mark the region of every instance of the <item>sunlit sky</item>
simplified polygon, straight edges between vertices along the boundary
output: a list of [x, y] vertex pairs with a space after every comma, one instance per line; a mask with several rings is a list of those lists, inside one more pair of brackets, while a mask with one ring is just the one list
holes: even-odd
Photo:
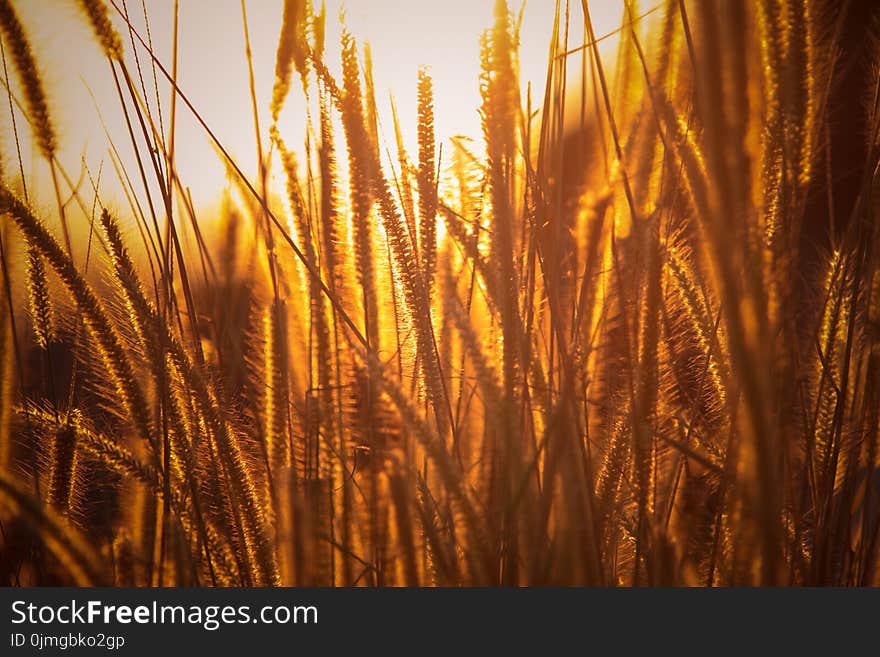
[[[393, 93], [409, 150], [415, 153], [417, 71], [428, 65], [434, 79], [436, 124], [439, 142], [458, 134], [480, 138], [478, 79], [478, 37], [492, 22], [493, 0], [327, 0], [327, 56], [331, 71], [338, 71], [341, 19], [362, 45], [367, 40], [372, 48], [377, 98], [383, 139], [393, 145], [389, 93]], [[94, 176], [103, 161], [102, 196], [125, 207], [107, 152], [109, 147], [96, 106], [127, 167], [132, 151], [110, 70], [73, 0], [19, 0], [14, 2], [37, 54], [59, 134], [61, 161], [73, 178], [79, 177], [83, 156]], [[179, 0], [179, 85], [245, 172], [252, 176], [256, 170], [256, 152], [240, 0]], [[225, 169], [204, 133], [181, 103], [177, 107], [176, 162], [181, 179], [189, 186], [198, 207], [216, 200], [226, 183]], [[252, 47], [256, 90], [264, 143], [268, 143], [269, 112], [283, 0], [246, 0], [246, 7]], [[534, 99], [541, 99], [555, 5], [554, 0], [527, 0], [521, 35], [521, 75], [524, 87], [531, 79]], [[148, 15], [154, 50], [167, 69], [171, 70], [174, 0], [115, 0], [120, 9], [127, 5], [133, 25], [144, 38], [144, 6]], [[305, 104], [299, 84], [295, 80], [279, 125], [290, 147], [302, 152]], [[622, 0], [593, 0], [590, 5], [597, 36], [620, 27]], [[156, 109], [152, 75], [144, 50], [138, 50], [152, 109]], [[170, 88], [160, 80], [158, 86], [162, 112], [167, 126], [170, 103]], [[125, 39], [126, 56], [133, 63], [132, 46], [120, 16], [114, 16]], [[8, 167], [13, 155], [8, 135], [3, 144], [3, 155]], [[8, 109], [0, 114], [0, 129], [10, 135]], [[46, 177], [37, 165], [26, 166], [26, 174]], [[30, 162], [29, 138], [25, 140], [25, 159]], [[580, 27], [571, 31], [575, 43], [580, 40]], [[509, 3], [515, 12], [521, 6], [516, 2]], [[571, 14], [580, 22], [580, 10]], [[602, 45], [611, 48], [613, 39]]]

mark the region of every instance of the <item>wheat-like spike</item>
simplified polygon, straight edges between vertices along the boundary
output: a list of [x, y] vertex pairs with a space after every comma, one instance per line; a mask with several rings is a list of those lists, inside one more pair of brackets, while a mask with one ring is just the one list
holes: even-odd
[[688, 125], [678, 114], [673, 104], [663, 90], [652, 86], [653, 102], [659, 121], [666, 133], [667, 141], [681, 163], [691, 202], [701, 221], [708, 217], [708, 199], [707, 178], [705, 158]]
[[657, 51], [656, 78], [663, 87], [673, 88], [678, 75], [677, 56], [680, 45], [680, 39], [678, 15], [679, 11], [677, 0], [666, 0], [662, 20], [662, 26]]
[[122, 41], [110, 18], [108, 10], [103, 0], [79, 0], [79, 4], [88, 19], [99, 42], [106, 56], [111, 60], [122, 61], [123, 57], [123, 50]]
[[846, 261], [839, 249], [831, 255], [823, 289], [827, 296], [821, 317], [818, 339], [819, 353], [814, 364], [813, 376], [816, 383], [815, 415], [812, 441], [817, 465], [817, 484], [820, 494], [826, 490], [833, 490], [838, 468], [832, 469], [831, 457], [836, 411], [839, 402], [842, 352], [846, 339], [849, 308], [849, 298], [847, 291]]
[[182, 346], [143, 295], [130, 260], [118, 234], [118, 228], [108, 213], [102, 213], [102, 222], [114, 249], [118, 272], [131, 304], [135, 309], [141, 323], [150, 329], [145, 332], [150, 336], [162, 336], [170, 358], [197, 402], [199, 412], [204, 415], [213, 436], [217, 441], [223, 465], [228, 469], [228, 476], [236, 502], [241, 505], [242, 525], [245, 534], [242, 538], [251, 554], [257, 580], [265, 584], [278, 583], [277, 566], [269, 540], [269, 534], [263, 509], [251, 474], [242, 455], [238, 437], [228, 424], [218, 406], [216, 398]]
[[149, 331], [153, 328], [150, 324], [150, 307], [143, 294], [135, 267], [125, 246], [121, 231], [118, 224], [106, 209], [101, 212], [100, 222], [107, 238], [116, 278], [122, 288], [130, 318], [133, 322], [133, 327], [145, 350], [152, 353], [151, 360], [161, 362], [164, 358], [159, 352], [158, 345]]
[[263, 321], [265, 346], [263, 368], [265, 376], [265, 404], [263, 412], [269, 461], [272, 471], [281, 471], [291, 463], [291, 454], [287, 428], [287, 401], [288, 397], [287, 384], [280, 361], [287, 352], [282, 338], [283, 332], [279, 327], [279, 322], [285, 321], [282, 301], [271, 303], [265, 314]]
[[[501, 446], [499, 471], [501, 475], [504, 499], [517, 494], [521, 474], [522, 438], [516, 410], [520, 389], [518, 384], [522, 325], [519, 311], [517, 270], [515, 258], [515, 214], [513, 200], [516, 147], [517, 83], [513, 57], [514, 43], [507, 1], [496, 0], [494, 12], [495, 22], [489, 34], [484, 36], [481, 46], [480, 90], [482, 101], [483, 130], [487, 156], [489, 191], [491, 202], [491, 227], [490, 262], [496, 281], [495, 288], [501, 328], [504, 404], [500, 429], [506, 438]], [[508, 546], [502, 568], [506, 584], [516, 585], [519, 555], [519, 532], [516, 527], [517, 519], [510, 504], [505, 501], [502, 521], [504, 542]]]
[[[379, 351], [380, 347], [380, 318], [376, 285], [374, 230], [371, 214], [374, 200], [372, 186], [373, 147], [365, 113], [356, 45], [353, 36], [346, 30], [342, 35], [343, 95], [338, 99], [348, 149], [350, 201], [353, 231], [356, 272], [361, 291], [365, 335], [368, 349]], [[367, 371], [366, 388], [359, 420], [366, 431], [364, 439], [368, 446], [378, 446], [376, 423], [379, 395], [372, 371]], [[350, 486], [343, 488], [343, 528], [344, 540], [352, 542], [345, 549], [354, 548], [352, 519], [358, 517], [357, 509], [352, 510], [350, 500]], [[367, 522], [368, 539], [375, 532], [368, 532], [373, 523]], [[328, 90], [333, 90], [327, 81]]]
[[[75, 434], [76, 444], [90, 455], [98, 459], [116, 473], [141, 483], [152, 493], [163, 499], [165, 493], [161, 476], [153, 466], [143, 462], [117, 442], [87, 426], [78, 410], [73, 409], [70, 414], [76, 420], [70, 425]], [[170, 504], [187, 535], [195, 542], [201, 537], [205, 540], [212, 559], [227, 583], [235, 582], [238, 568], [220, 531], [209, 523], [203, 536], [197, 528], [200, 520], [192, 517], [194, 512], [190, 509], [191, 501], [178, 491], [172, 488]], [[55, 415], [33, 405], [18, 410], [20, 415], [48, 431], [56, 431], [62, 427]]]
[[640, 552], [646, 548], [643, 544], [654, 515], [655, 491], [654, 479], [656, 475], [652, 455], [656, 423], [658, 375], [658, 346], [660, 330], [661, 265], [659, 237], [659, 216], [654, 216], [638, 229], [644, 231], [645, 271], [643, 314], [639, 321], [640, 334], [638, 338], [638, 359], [634, 375], [635, 387], [635, 397], [633, 404], [635, 466], [641, 531], [638, 548]]
[[366, 358], [369, 369], [377, 379], [378, 383], [397, 408], [404, 426], [409, 430], [425, 451], [427, 456], [436, 468], [454, 507], [461, 517], [469, 534], [469, 549], [466, 555], [474, 575], [475, 581], [490, 581], [492, 570], [490, 565], [492, 561], [482, 523], [462, 481], [462, 472], [455, 464], [444, 443], [426, 424], [397, 383], [388, 377], [375, 355], [367, 353]]
[[345, 291], [347, 286], [345, 274], [347, 249], [344, 219], [339, 211], [339, 207], [336, 156], [330, 103], [326, 93], [322, 93], [320, 101], [320, 137], [319, 160], [320, 182], [320, 214], [321, 258], [324, 269], [327, 273], [327, 279], [333, 293], [345, 301], [349, 301]]
[[348, 148], [352, 219], [358, 277], [362, 290], [367, 342], [373, 348], [379, 348], [379, 318], [373, 255], [373, 229], [370, 215], [373, 199], [370, 183], [372, 179], [372, 167], [371, 149], [364, 113], [356, 47], [353, 37], [346, 31], [342, 35], [344, 95], [341, 102], [342, 117]]
[[313, 41], [313, 47], [314, 55], [319, 58], [323, 56], [325, 47], [326, 27], [326, 8], [325, 1], [321, 0], [321, 11], [317, 14], [312, 13], [313, 18], [311, 26]]
[[58, 425], [53, 433], [50, 460], [48, 491], [48, 503], [62, 514], [66, 514], [71, 507], [70, 503], [74, 492], [73, 484], [76, 479], [76, 470], [78, 465], [76, 419], [75, 414], [69, 414], [66, 422]]
[[431, 75], [424, 69], [420, 69], [418, 76], [418, 147], [419, 165], [417, 179], [419, 198], [420, 219], [419, 226], [419, 252], [427, 294], [430, 301], [433, 293], [437, 254], [436, 216], [437, 212], [437, 183], [436, 179], [433, 87]]
[[[318, 472], [329, 466], [326, 440], [332, 440], [332, 379], [333, 362], [331, 356], [331, 344], [330, 331], [327, 321], [327, 307], [326, 298], [317, 280], [313, 277], [309, 277], [310, 320], [311, 330], [316, 343], [315, 363], [317, 372], [317, 383], [319, 403], [313, 409], [318, 414], [314, 432], [308, 432], [309, 437], [314, 433], [318, 439], [317, 444], [306, 446], [307, 453], [312, 458], [314, 469], [311, 475], [317, 477], [323, 475]], [[287, 149], [280, 137], [276, 139], [287, 179], [288, 196], [305, 257], [315, 270], [319, 269], [318, 259], [312, 234], [312, 224], [297, 176], [297, 165], [295, 155]]]
[[34, 404], [25, 404], [18, 411], [20, 416], [46, 431], [56, 431], [63, 427], [69, 427], [87, 451], [106, 460], [112, 469], [151, 486], [156, 486], [161, 477], [153, 466], [145, 463], [117, 442], [91, 429], [83, 417], [80, 409], [70, 409], [69, 419], [59, 419], [52, 413]]
[[668, 245], [666, 251], [666, 268], [682, 305], [685, 310], [698, 341], [701, 351], [707, 359], [709, 378], [717, 400], [722, 406], [726, 398], [725, 380], [729, 380], [730, 375], [719, 348], [719, 343], [711, 317], [695, 285], [696, 275], [691, 270], [675, 245]]
[[364, 43], [364, 90], [365, 114], [367, 128], [372, 148], [377, 151], [379, 147], [378, 120], [378, 110], [375, 93], [375, 85], [373, 77], [373, 73], [372, 50], [368, 41]]
[[425, 283], [417, 268], [414, 252], [387, 182], [381, 172], [377, 153], [372, 168], [374, 175], [374, 194], [378, 199], [380, 211], [392, 251], [403, 280], [406, 300], [415, 325], [418, 350], [429, 396], [434, 408], [436, 418], [441, 435], [445, 435], [450, 426], [449, 403], [442, 376], [432, 323], [430, 301]]
[[[515, 145], [514, 135], [515, 117], [514, 105], [515, 91], [511, 54], [512, 47], [507, 6], [505, 0], [496, 0], [495, 9], [496, 22], [492, 32], [483, 36], [481, 47], [481, 85], [483, 129], [487, 152], [490, 190], [492, 205], [492, 239], [490, 258], [495, 271], [496, 291], [500, 294], [499, 303], [502, 314], [502, 325], [506, 323], [510, 332], [516, 317], [516, 281], [514, 276], [513, 243], [514, 228], [512, 224], [511, 191], [510, 187]], [[513, 344], [507, 344], [505, 360], [509, 368], [513, 367]]]
[[261, 499], [243, 455], [238, 434], [229, 426], [201, 375], [192, 365], [179, 345], [174, 345], [172, 356], [176, 365], [189, 383], [197, 401], [200, 412], [204, 414], [218, 447], [225, 476], [231, 488], [232, 497], [240, 509], [240, 517], [245, 545], [250, 555], [250, 563], [254, 571], [254, 581], [263, 585], [273, 585], [278, 583], [278, 571], [266, 516]]
[[[9, 0], [0, 0], [0, 31], [9, 45], [13, 63], [20, 79], [26, 102], [31, 125], [37, 145], [46, 159], [51, 162], [54, 158], [57, 140], [55, 130], [49, 114], [48, 103], [37, 64], [23, 27]], [[28, 295], [37, 345], [46, 350], [53, 337], [52, 305], [49, 296], [49, 287], [44, 265], [38, 251], [29, 245], [27, 249]]]
[[765, 93], [767, 100], [771, 105], [769, 109], [771, 116], [777, 113], [782, 96], [779, 88], [781, 83], [780, 78], [784, 70], [782, 63], [785, 48], [784, 41], [784, 35], [780, 27], [782, 23], [781, 17], [782, 3], [775, 0], [762, 0], [757, 3], [756, 12], [758, 27], [760, 31], [760, 38], [762, 62], [762, 73], [764, 77]]
[[29, 307], [35, 335], [36, 344], [43, 349], [47, 349], [54, 338], [54, 326], [52, 305], [49, 292], [49, 284], [43, 260], [38, 249], [31, 244], [27, 245], [27, 274]]
[[36, 142], [42, 153], [49, 161], [53, 160], [57, 142], [55, 130], [50, 117], [48, 103], [37, 64], [22, 26], [10, 0], [0, 0], [0, 29], [10, 48], [13, 63], [19, 76], [27, 105]]
[[783, 75], [784, 71], [785, 41], [781, 17], [782, 3], [769, 0], [763, 0], [757, 4], [756, 14], [760, 38], [764, 92], [763, 96], [766, 107], [766, 116], [762, 142], [761, 176], [764, 183], [762, 187], [762, 232], [768, 271], [764, 272], [767, 280], [771, 281], [769, 292], [771, 316], [776, 319], [783, 291], [777, 289], [782, 281], [775, 281], [770, 270], [784, 251], [787, 234], [785, 228], [785, 208], [788, 185], [785, 163], [797, 159], [786, 154], [785, 137]]
[[[345, 218], [339, 207], [336, 156], [332, 118], [333, 99], [340, 97], [331, 90], [336, 85], [323, 68], [316, 63], [315, 70], [324, 71], [319, 77], [320, 85], [319, 109], [320, 113], [320, 140], [319, 159], [320, 181], [320, 254], [322, 267], [327, 274], [330, 288], [334, 295], [349, 308], [356, 307], [351, 285], [346, 275], [350, 270], [348, 256], [350, 249]], [[352, 483], [347, 474], [349, 467], [347, 463], [348, 443], [344, 433], [343, 370], [342, 363], [346, 361], [347, 346], [343, 339], [337, 310], [334, 306], [332, 315], [334, 356], [333, 379], [337, 389], [334, 394], [336, 411], [337, 441], [335, 445], [337, 465], [343, 474], [338, 492], [331, 490], [334, 505], [337, 496], [341, 504], [341, 547], [346, 555], [351, 552], [351, 540], [352, 532], [350, 506]], [[348, 584], [354, 581], [351, 560], [344, 555], [342, 562], [343, 583]], [[324, 13], [322, 8], [322, 25]]]
[[156, 385], [164, 395], [164, 409], [173, 438], [170, 457], [172, 469], [166, 476], [173, 479], [173, 474], [186, 483], [192, 495], [197, 526], [204, 540], [205, 530], [201, 507], [201, 495], [195, 474], [194, 452], [199, 442], [198, 438], [190, 444], [190, 433], [187, 429], [184, 419], [185, 412], [179, 395], [169, 392], [175, 373], [170, 366], [164, 347], [155, 332], [155, 317], [154, 310], [145, 297], [133, 262], [125, 245], [117, 222], [107, 210], [102, 210], [100, 221], [107, 238], [117, 280], [121, 286], [135, 330], [147, 355]]
[[273, 121], [276, 122], [290, 88], [290, 81], [293, 65], [299, 73], [302, 79], [303, 89], [307, 88], [307, 80], [308, 70], [306, 65], [308, 49], [307, 36], [307, 15], [306, 0], [285, 0], [284, 4], [280, 37], [277, 49], [275, 71], [275, 79], [270, 107]]
[[[113, 216], [106, 209], [101, 212], [100, 222], [106, 236], [117, 282], [120, 284], [127, 306], [128, 316], [148, 358], [156, 385], [163, 389], [169, 388], [174, 374], [169, 365], [164, 346], [155, 334], [154, 309], [145, 296], [134, 264], [125, 245], [119, 225]], [[169, 417], [171, 427], [189, 460], [188, 433], [184, 426], [183, 416], [184, 412], [178, 400], [172, 395], [168, 395], [170, 402], [165, 410]]]
[[135, 377], [131, 363], [97, 296], [76, 269], [70, 258], [38, 219], [31, 212], [5, 185], [0, 185], [0, 212], [9, 213], [25, 235], [28, 241], [52, 267], [79, 307], [85, 322], [95, 338], [109, 372], [113, 377], [124, 405], [141, 438], [156, 451], [155, 437], [145, 397]]
[[[211, 563], [210, 568], [204, 560], [199, 563], [204, 581], [216, 581], [218, 585], [230, 586], [242, 581], [239, 574], [240, 568], [231, 551], [226, 534], [210, 522], [201, 529], [202, 519], [192, 508], [185, 497], [172, 489], [170, 501], [170, 506], [184, 533], [194, 546], [202, 543]], [[165, 492], [161, 481], [153, 468], [139, 461], [132, 455], [105, 437], [88, 432], [80, 434], [82, 448], [114, 471], [124, 476], [131, 477], [145, 485], [149, 493], [155, 495], [157, 499], [164, 499]]]
[[[625, 0], [616, 56], [599, 52], [608, 35], [594, 34], [589, 1], [545, 0], [554, 24], [542, 93], [520, 84], [520, 22], [507, 0], [496, 0], [477, 57], [480, 135], [455, 137], [448, 167], [438, 130], [449, 122], [437, 78], [423, 67], [413, 79], [414, 116], [404, 117], [390, 98], [397, 152], [386, 162], [376, 101], [381, 76], [368, 46], [343, 29], [338, 52], [326, 53], [327, 7], [312, 0], [283, 0], [270, 53], [269, 158], [286, 185], [279, 199], [251, 184], [206, 125], [245, 207], [258, 219], [252, 236], [234, 229], [218, 237], [220, 258], [211, 256], [212, 229], [202, 231], [193, 201], [159, 132], [185, 150], [176, 121], [152, 120], [162, 78], [175, 88], [178, 56], [166, 70], [153, 46], [144, 5], [145, 39], [118, 0], [77, 0], [72, 5], [116, 79], [128, 128], [156, 137], [132, 141], [139, 181], [131, 181], [114, 148], [114, 162], [149, 252], [149, 286], [119, 218], [101, 209], [101, 179], [85, 171], [95, 195], [92, 212], [57, 158], [61, 146], [38, 42], [29, 43], [23, 0], [0, 0], [0, 35], [10, 63], [2, 74], [12, 120], [27, 118], [31, 149], [15, 135], [21, 171], [1, 179], [0, 231], [21, 280], [10, 280], [4, 249], [0, 325], [0, 509], [10, 537], [27, 537], [34, 546], [10, 544], [0, 575], [11, 583], [288, 585], [869, 584], [877, 580], [878, 285], [880, 178], [876, 174], [880, 47], [843, 38], [874, 33], [859, 20], [877, 12], [858, 2], [835, 14], [826, 0], [662, 0], [651, 5]], [[65, 239], [30, 205], [26, 155], [49, 167]], [[305, 99], [305, 156], [295, 155], [281, 137], [298, 74]], [[64, 212], [74, 205], [96, 224], [82, 267], [71, 248]], [[156, 95], [148, 94], [138, 53], [152, 61]], [[300, 259], [291, 265], [272, 245], [280, 234]], [[200, 276], [187, 275], [188, 238], [194, 239]], [[75, 364], [67, 395], [50, 360], [61, 354], [59, 376]], [[15, 314], [25, 311], [27, 352], [20, 351]], [[185, 211], [193, 228], [178, 235], [174, 208]], [[401, 126], [408, 122], [418, 140], [408, 155]], [[102, 541], [81, 536], [73, 525], [82, 518]], [[176, 89], [172, 95], [202, 122], [200, 110]], [[837, 98], [853, 80], [866, 98]], [[174, 56], [190, 37], [175, 30]], [[93, 273], [96, 248], [110, 260]], [[342, 60], [338, 84], [327, 65]], [[280, 203], [286, 227], [269, 207]]]
[[511, 202], [511, 178], [513, 171], [515, 150], [515, 78], [511, 54], [512, 44], [507, 3], [503, 0], [495, 0], [495, 24], [490, 33], [484, 35], [481, 45], [481, 61], [480, 90], [482, 101], [483, 132], [486, 144], [489, 184], [492, 207], [492, 238], [490, 256], [496, 282], [494, 286], [499, 296], [497, 302], [500, 310], [504, 344], [505, 385], [512, 390], [517, 349], [513, 326], [518, 320], [514, 258], [514, 231]]
[[787, 129], [792, 140], [798, 184], [804, 189], [809, 182], [812, 174], [816, 134], [815, 123], [821, 78], [817, 69], [817, 54], [813, 2], [806, 0], [788, 0], [786, 4], [785, 39], [787, 43], [787, 63], [785, 84], [790, 90], [786, 97], [786, 109], [791, 115], [787, 120]]

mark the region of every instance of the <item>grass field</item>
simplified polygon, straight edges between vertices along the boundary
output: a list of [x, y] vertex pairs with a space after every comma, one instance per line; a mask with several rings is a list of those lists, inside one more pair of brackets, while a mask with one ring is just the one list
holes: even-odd
[[[69, 2], [100, 46], [118, 97], [96, 108], [127, 128], [109, 141], [104, 171], [65, 169], [54, 115], [62, 110], [44, 89], [45, 64], [11, 0], [0, 0], [6, 141], [0, 173], [0, 584], [432, 586], [511, 585], [880, 585], [880, 252], [878, 142], [880, 123], [880, 13], [867, 3], [814, 0], [666, 0], [650, 7], [622, 1], [622, 22], [612, 35], [595, 33], [591, 12], [604, 2], [557, 0], [547, 30], [543, 87], [520, 81], [520, 8], [499, 0], [479, 42], [480, 134], [441, 138], [434, 125], [456, 99], [436, 96], [430, 68], [395, 93], [418, 97], [415, 115], [388, 114], [365, 43], [344, 28], [339, 42], [324, 39], [333, 16], [308, 0], [283, 0], [283, 20], [272, 35], [248, 33], [246, 3], [241, 3], [251, 93], [230, 98], [253, 137], [258, 166], [246, 171], [206, 122], [200, 127], [228, 174], [228, 188], [209, 216], [193, 202], [174, 162], [191, 144], [175, 138], [175, 116], [202, 121], [200, 109], [177, 83], [177, 22], [171, 59], [153, 52], [149, 35], [124, 18], [142, 5], [106, 0]], [[250, 41], [278, 39], [271, 98], [256, 95]], [[101, 176], [117, 179], [124, 204], [103, 203]], [[41, 160], [46, 203], [36, 203], [30, 152]], [[407, 20], [425, 31], [415, 1]], [[295, 105], [302, 125], [283, 119]]]

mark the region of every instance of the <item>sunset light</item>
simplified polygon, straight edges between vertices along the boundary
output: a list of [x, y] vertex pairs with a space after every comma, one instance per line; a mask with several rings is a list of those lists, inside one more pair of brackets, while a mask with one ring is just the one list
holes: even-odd
[[[383, 140], [394, 144], [390, 99], [393, 94], [408, 150], [415, 153], [417, 72], [422, 67], [430, 69], [438, 99], [436, 128], [439, 144], [458, 134], [479, 141], [479, 35], [492, 25], [494, 0], [326, 0], [326, 41], [338, 45], [343, 26], [371, 49]], [[125, 39], [127, 63], [143, 68], [146, 99], [158, 117], [160, 104], [167, 134], [172, 90], [160, 70], [154, 79], [150, 59], [139, 39], [149, 40], [158, 61], [171, 73], [173, 66], [174, 17], [177, 10], [178, 48], [177, 75], [179, 87], [244, 171], [256, 173], [257, 165], [241, 0], [175, 3], [169, 0], [146, 0], [144, 6], [151, 25], [148, 33], [140, 0], [127, 0], [128, 19], [136, 35], [129, 36], [121, 13], [113, 11], [113, 21]], [[105, 110], [118, 101], [115, 83], [101, 51], [74, 5], [51, 0], [30, 0], [17, 5], [45, 73], [45, 85], [49, 99], [63, 99], [54, 115], [60, 135], [60, 158], [73, 175], [80, 171], [83, 156], [95, 176], [102, 162], [107, 169], [101, 183], [109, 202], [126, 205], [109, 161], [110, 144], [101, 121], [127, 164], [132, 152], [122, 112]], [[177, 171], [199, 206], [214, 206], [226, 184], [226, 169], [203, 129], [180, 102], [176, 116], [177, 149], [175, 156]], [[255, 87], [263, 138], [268, 143], [269, 113], [283, 3], [267, 0], [244, 2], [250, 35]], [[523, 98], [531, 82], [534, 106], [539, 108], [544, 85], [555, 7], [551, 0], [533, 0], [511, 9], [522, 14], [520, 61]], [[605, 52], [613, 53], [623, 8], [621, 0], [604, 0], [592, 3], [596, 34], [611, 36], [602, 42]], [[283, 133], [299, 151], [304, 138], [306, 100], [295, 90], [279, 122]], [[340, 71], [339, 49], [327, 49], [327, 66], [336, 74]], [[572, 43], [582, 44], [582, 28], [571, 27]], [[12, 130], [8, 130], [6, 152], [13, 152]], [[582, 22], [580, 8], [571, 8], [575, 23]], [[51, 188], [45, 187], [46, 201], [52, 201]], [[48, 175], [34, 162], [38, 176]], [[125, 11], [123, 0], [116, 0], [118, 9]], [[24, 152], [27, 161], [35, 154]]]
[[[880, 572], [880, 6], [819, 0], [310, 0], [0, 0], [0, 585], [107, 587], [339, 587], [876, 586]], [[221, 620], [192, 611], [191, 626], [274, 625], [318, 616], [318, 604], [292, 598], [264, 613], [244, 605]], [[107, 619], [136, 613], [161, 625], [148, 607], [106, 605]], [[16, 648], [27, 644], [24, 628], [3, 638]], [[37, 631], [37, 648], [61, 646]]]

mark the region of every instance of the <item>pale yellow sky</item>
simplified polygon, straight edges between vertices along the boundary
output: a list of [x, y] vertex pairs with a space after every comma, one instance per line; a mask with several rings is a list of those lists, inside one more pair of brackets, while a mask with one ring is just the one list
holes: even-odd
[[[417, 69], [429, 65], [434, 79], [438, 140], [461, 133], [479, 139], [478, 35], [492, 23], [493, 0], [328, 0], [327, 55], [331, 70], [338, 72], [340, 16], [344, 8], [345, 23], [361, 45], [369, 40], [373, 53], [375, 82], [384, 138], [393, 144], [389, 94], [393, 91], [409, 148], [414, 154]], [[98, 106], [111, 136], [133, 176], [132, 149], [108, 64], [94, 42], [74, 0], [19, 0], [14, 3], [25, 24], [39, 60], [60, 137], [61, 161], [74, 178], [79, 174], [83, 156], [94, 174], [104, 160], [102, 190], [105, 200], [128, 212], [107, 154], [108, 144], [96, 110]], [[246, 65], [240, 0], [179, 0], [179, 85], [247, 174], [256, 172], [256, 154]], [[178, 104], [176, 164], [182, 180], [190, 187], [197, 205], [210, 204], [225, 186], [225, 170], [203, 132], [182, 104]], [[269, 107], [274, 76], [274, 66], [283, 0], [246, 0], [253, 53], [255, 80], [264, 143], [268, 143]], [[543, 88], [555, 1], [527, 0], [522, 30], [521, 71], [524, 89], [527, 80], [533, 81], [533, 98], [539, 99]], [[170, 71], [174, 0], [145, 0], [154, 50]], [[305, 103], [299, 86], [295, 81], [279, 126], [290, 147], [302, 152]], [[597, 35], [605, 34], [620, 26], [622, 0], [593, 0], [590, 4]], [[121, 9], [126, 4], [135, 28], [146, 37], [141, 0], [114, 0]], [[8, 110], [0, 111], [0, 127], [4, 131], [3, 153], [8, 169], [12, 158]], [[143, 50], [138, 51], [152, 108], [156, 107], [152, 75]], [[46, 173], [38, 163], [31, 163], [29, 139], [25, 140], [26, 173], [45, 179]], [[158, 86], [163, 115], [167, 126], [170, 91], [160, 78]], [[133, 50], [123, 23], [116, 15], [118, 27], [125, 37], [126, 57], [134, 64]], [[580, 22], [580, 2], [573, 2], [572, 19]], [[51, 197], [37, 199], [50, 206]], [[510, 6], [517, 12], [520, 3], [513, 1]]]

